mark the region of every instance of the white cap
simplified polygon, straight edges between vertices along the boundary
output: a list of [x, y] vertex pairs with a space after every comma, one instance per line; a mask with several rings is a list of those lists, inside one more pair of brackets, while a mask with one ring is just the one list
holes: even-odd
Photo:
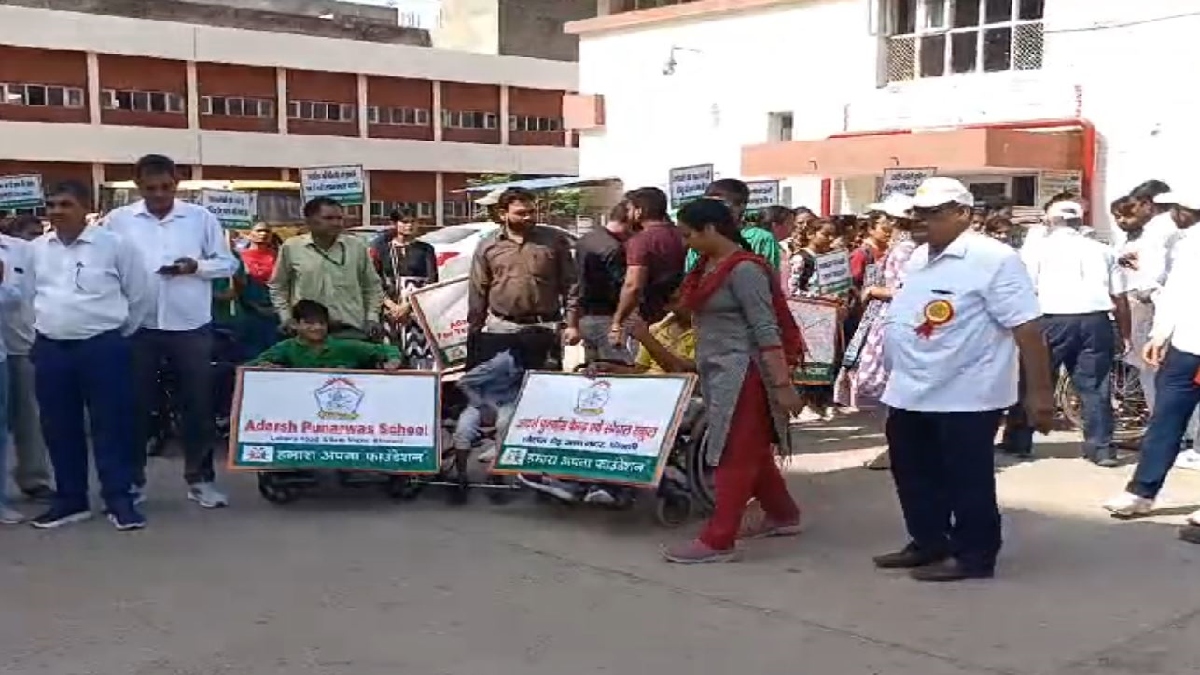
[[1172, 190], [1172, 191], [1158, 195], [1154, 199], [1154, 203], [1162, 205], [1176, 205], [1193, 210], [1200, 210], [1200, 191], [1192, 190]]
[[867, 212], [875, 211], [882, 212], [891, 217], [896, 218], [911, 218], [911, 212], [914, 202], [913, 198], [905, 194], [896, 192], [888, 194], [882, 201], [868, 205]]
[[961, 182], [952, 178], [936, 176], [925, 179], [917, 189], [913, 199], [913, 207], [918, 208], [932, 208], [952, 203], [956, 203], [964, 206], [974, 206], [974, 196]]
[[1082, 205], [1073, 201], [1062, 201], [1051, 204], [1047, 211], [1046, 216], [1049, 221], [1083, 220], [1084, 211]]

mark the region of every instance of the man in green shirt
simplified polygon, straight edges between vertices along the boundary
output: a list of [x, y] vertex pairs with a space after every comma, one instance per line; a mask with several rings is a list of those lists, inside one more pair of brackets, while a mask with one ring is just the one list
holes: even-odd
[[353, 369], [371, 369], [398, 370], [401, 364], [399, 350], [392, 345], [376, 344], [358, 340], [329, 338], [330, 312], [326, 307], [312, 300], [300, 300], [291, 308], [290, 317], [297, 336], [280, 342], [261, 354], [246, 365], [264, 367]]
[[[762, 257], [776, 270], [780, 270], [781, 258], [781, 246], [770, 230], [755, 224], [747, 224], [743, 219], [750, 195], [750, 190], [746, 183], [737, 179], [728, 178], [715, 180], [707, 188], [704, 197], [718, 199], [725, 202], [739, 222], [743, 223], [741, 233], [753, 252]], [[698, 259], [698, 252], [690, 250], [685, 266], [688, 272], [694, 267]]]
[[305, 204], [304, 212], [308, 234], [291, 237], [280, 247], [274, 271], [268, 283], [272, 304], [286, 328], [295, 328], [289, 325], [290, 310], [300, 299], [314, 300], [328, 308], [331, 318], [330, 331], [334, 336], [358, 339], [368, 339], [381, 335], [380, 314], [383, 298], [383, 287], [371, 258], [367, 244], [359, 237], [342, 235], [344, 225], [343, 208], [329, 198], [317, 197]]

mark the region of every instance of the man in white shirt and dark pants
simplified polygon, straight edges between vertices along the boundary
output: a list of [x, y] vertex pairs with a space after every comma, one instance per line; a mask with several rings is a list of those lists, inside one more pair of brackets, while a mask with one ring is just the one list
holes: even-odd
[[17, 486], [26, 497], [34, 501], [47, 502], [53, 497], [48, 454], [40, 426], [40, 419], [35, 390], [35, 375], [30, 353], [35, 338], [33, 310], [34, 282], [30, 244], [26, 240], [6, 234], [0, 234], [0, 258], [8, 274], [20, 284], [20, 298], [3, 308], [2, 338], [7, 351], [8, 430], [12, 433], [16, 460], [12, 475]]
[[1029, 375], [1025, 400], [1037, 430], [1048, 432], [1054, 411], [1046, 347], [1037, 320], [1040, 314], [1030, 278], [1015, 250], [1002, 243], [969, 231], [973, 196], [959, 181], [938, 176], [924, 181], [914, 196], [914, 217], [929, 234], [907, 263], [905, 280], [893, 298], [884, 323], [884, 363], [890, 374], [882, 400], [889, 408], [886, 431], [891, 457], [891, 468], [910, 541], [903, 550], [874, 558], [875, 566], [884, 569], [910, 569], [913, 578], [923, 581], [952, 581], [993, 576], [1002, 541], [992, 446], [1002, 413], [1018, 400], [1018, 351]]
[[[1042, 314], [1041, 323], [1050, 351], [1050, 374], [1053, 380], [1061, 368], [1065, 368], [1081, 401], [1084, 440], [1083, 457], [1099, 465], [1113, 468], [1117, 464], [1113, 437], [1114, 425], [1112, 412], [1110, 375], [1117, 355], [1126, 352], [1130, 336], [1129, 304], [1126, 295], [1125, 276], [1112, 249], [1084, 234], [1083, 207], [1076, 202], [1064, 201], [1051, 205], [1047, 213], [1047, 232], [1039, 247], [1022, 251], [1022, 257], [1033, 282]], [[1021, 455], [1032, 452], [1032, 432], [1017, 413], [1010, 422], [1011, 450]], [[1116, 331], [1110, 313], [1116, 318]]]
[[137, 246], [151, 276], [151, 293], [154, 304], [134, 338], [134, 365], [138, 412], [138, 471], [134, 481], [138, 500], [144, 499], [146, 446], [151, 434], [152, 411], [160, 394], [158, 384], [159, 365], [164, 362], [177, 374], [188, 498], [206, 508], [226, 507], [228, 498], [216, 489], [213, 450], [215, 430], [213, 395], [211, 315], [213, 280], [231, 277], [238, 268], [218, 219], [205, 208], [176, 199], [176, 167], [170, 159], [156, 154], [141, 158], [135, 166], [135, 179], [143, 200], [109, 213], [105, 226]]
[[88, 439], [84, 419], [90, 420], [91, 444], [105, 508], [111, 522], [120, 530], [140, 529], [146, 522], [135, 506], [131, 489], [134, 466], [134, 411], [130, 336], [154, 301], [149, 294], [148, 275], [136, 248], [120, 237], [86, 221], [91, 201], [88, 187], [70, 181], [51, 188], [46, 195], [46, 210], [54, 229], [31, 243], [35, 295], [33, 301], [36, 338], [32, 352], [43, 433], [53, 465], [58, 489], [49, 510], [30, 521], [35, 528], [49, 529], [90, 518]]
[[[1200, 189], [1163, 194], [1156, 200], [1173, 204], [1171, 214], [1179, 228], [1188, 232], [1174, 244], [1174, 259], [1163, 287], [1155, 299], [1155, 314], [1148, 344], [1144, 347], [1143, 358], [1157, 371], [1155, 404], [1146, 433], [1142, 440], [1137, 468], [1124, 493], [1106, 503], [1103, 507], [1117, 518], [1133, 518], [1150, 514], [1156, 499], [1179, 452], [1186, 427], [1200, 401], [1200, 313], [1197, 309], [1196, 295], [1200, 285], [1200, 236], [1192, 229], [1200, 220]], [[1200, 510], [1188, 517], [1191, 524], [1200, 526]]]

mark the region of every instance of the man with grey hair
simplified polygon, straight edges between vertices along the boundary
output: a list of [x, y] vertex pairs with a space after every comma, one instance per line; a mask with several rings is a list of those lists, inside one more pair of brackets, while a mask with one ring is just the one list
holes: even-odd
[[[1117, 465], [1113, 439], [1114, 423], [1112, 414], [1110, 374], [1115, 357], [1128, 351], [1130, 335], [1129, 304], [1126, 296], [1125, 279], [1112, 249], [1086, 235], [1083, 205], [1073, 201], [1060, 201], [1050, 205], [1046, 213], [1047, 230], [1039, 246], [1022, 250], [1022, 257], [1034, 283], [1041, 312], [1041, 324], [1050, 349], [1052, 376], [1065, 368], [1080, 398], [1082, 410], [1084, 439], [1083, 456], [1098, 466], [1112, 467]], [[1032, 431], [1017, 418], [1011, 432], [1014, 454], [1029, 454], [1032, 449]], [[1110, 314], [1116, 318], [1116, 331]], [[1019, 441], [1028, 436], [1029, 444]], [[1118, 330], [1122, 344], [1117, 343]]]

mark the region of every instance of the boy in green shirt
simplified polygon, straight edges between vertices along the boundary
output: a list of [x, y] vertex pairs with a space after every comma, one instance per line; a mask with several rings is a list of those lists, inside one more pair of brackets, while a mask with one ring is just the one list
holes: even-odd
[[[756, 223], [746, 223], [743, 219], [750, 195], [750, 190], [746, 183], [737, 179], [719, 179], [710, 183], [703, 197], [721, 200], [733, 211], [734, 216], [742, 225], [741, 234], [753, 253], [763, 257], [776, 271], [780, 269], [782, 248], [772, 232]], [[699, 254], [694, 249], [689, 251], [685, 264], [685, 270], [690, 271], [698, 261]]]
[[357, 340], [337, 339], [329, 337], [330, 318], [328, 309], [320, 303], [310, 300], [300, 300], [292, 307], [291, 314], [296, 330], [296, 337], [279, 342], [248, 363], [249, 366], [299, 368], [370, 369], [399, 370], [401, 366], [400, 353], [395, 346], [371, 343]]

